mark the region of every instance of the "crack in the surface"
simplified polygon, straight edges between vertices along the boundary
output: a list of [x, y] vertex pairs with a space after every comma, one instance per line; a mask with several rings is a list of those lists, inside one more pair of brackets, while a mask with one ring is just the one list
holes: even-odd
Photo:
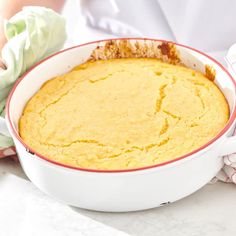
[[[133, 146], [122, 151], [118, 153], [115, 153], [111, 155], [104, 155], [104, 157], [97, 157], [100, 159], [106, 159], [118, 157], [124, 154], [133, 152], [136, 150], [138, 150], [142, 152], [144, 151], [148, 151], [152, 148], [161, 146], [167, 144], [170, 139], [169, 137], [166, 138], [157, 143], [152, 143], [148, 145], [141, 147], [137, 146]], [[90, 139], [79, 139], [68, 144], [56, 145], [57, 144], [39, 142], [42, 145], [57, 148], [65, 148], [69, 147], [74, 144], [79, 143], [95, 144], [96, 145], [102, 147], [108, 148], [112, 148], [112, 146], [106, 145], [96, 140]]]
[[195, 86], [200, 86], [205, 88], [205, 89], [209, 90], [209, 88], [210, 87], [206, 86], [207, 85], [201, 82], [192, 80], [187, 80]]
[[204, 109], [205, 109], [205, 105], [204, 101], [201, 96], [200, 93], [199, 89], [196, 87], [195, 88], [195, 94], [200, 100], [201, 104], [203, 108]]
[[127, 153], [129, 153], [135, 151], [131, 149], [127, 149], [122, 152], [115, 154], [103, 157], [103, 158], [100, 157], [100, 159], [103, 159], [108, 158], [108, 159], [111, 158], [119, 157], [120, 156]]
[[145, 149], [143, 147], [133, 146], [130, 147], [132, 148], [127, 150], [131, 150], [134, 151], [134, 149], [142, 151]]
[[[59, 98], [48, 104], [39, 112], [40, 116], [41, 116], [44, 111], [49, 107], [52, 105], [56, 104], [57, 103], [64, 97], [68, 95], [72, 90], [76, 88], [79, 83], [83, 81], [77, 81], [79, 82], [75, 83], [75, 85], [67, 91], [61, 94]], [[95, 80], [96, 81], [90, 80], [89, 79], [87, 80], [91, 83], [95, 83], [100, 81], [105, 80], [111, 77], [112, 74], [111, 73], [105, 76], [100, 78], [101, 79]]]
[[161, 111], [163, 101], [165, 98], [166, 97], [165, 90], [169, 85], [173, 85], [177, 82], [177, 78], [174, 76], [173, 75], [172, 80], [170, 84], [166, 84], [162, 85], [159, 89], [159, 96], [156, 100], [155, 114]]
[[168, 137], [164, 139], [158, 143], [148, 144], [150, 145], [145, 146], [145, 148], [143, 148], [147, 151], [150, 150], [150, 149], [155, 147], [159, 147], [168, 143], [170, 139], [169, 137]]
[[48, 108], [52, 105], [56, 104], [57, 103], [64, 97], [69, 94], [74, 87], [72, 89], [65, 92], [66, 93], [61, 94], [61, 96], [52, 102], [48, 104], [39, 112], [40, 116], [42, 116], [42, 113]]
[[160, 111], [162, 106], [163, 101], [166, 96], [165, 91], [166, 86], [167, 88], [167, 84], [163, 85], [162, 85], [159, 90], [159, 97], [161, 98], [157, 98], [156, 103], [156, 113]]
[[164, 73], [161, 71], [157, 71], [154, 73], [158, 76], [160, 76]]
[[191, 129], [192, 127], [196, 127], [200, 125], [199, 124], [195, 122], [194, 122], [190, 124]]
[[98, 79], [94, 80], [89, 79], [88, 81], [91, 83], [96, 83], [100, 81], [103, 81], [111, 77], [113, 75], [111, 73]]
[[48, 146], [57, 147], [55, 148], [59, 147], [63, 148], [64, 147], [69, 147], [74, 144], [78, 143], [82, 143], [95, 144], [102, 147], [106, 147], [106, 145], [97, 141], [98, 140], [88, 139], [80, 139], [73, 141], [69, 143], [59, 145], [50, 143], [40, 143], [40, 144]]
[[169, 127], [168, 119], [166, 118], [165, 117], [165, 122], [163, 126], [162, 127], [162, 128], [159, 133], [159, 135], [162, 135], [167, 132], [167, 131]]
[[176, 76], [173, 76], [172, 79], [171, 85], [174, 85], [177, 81], [177, 80]]
[[170, 116], [175, 119], [181, 120], [181, 117], [178, 116], [166, 110], [163, 110], [163, 112], [169, 116]]

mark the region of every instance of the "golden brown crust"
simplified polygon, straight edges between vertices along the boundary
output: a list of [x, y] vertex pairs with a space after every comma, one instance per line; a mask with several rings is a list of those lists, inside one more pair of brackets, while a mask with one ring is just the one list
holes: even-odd
[[98, 46], [91, 54], [89, 61], [103, 60], [123, 58], [156, 58], [169, 63], [174, 64], [181, 64], [181, 59], [180, 61], [179, 53], [174, 44], [170, 42], [162, 42], [161, 44], [157, 41], [146, 41], [142, 42], [136, 41], [133, 42], [128, 40], [109, 40], [102, 46]]
[[19, 131], [21, 136], [28, 145], [40, 153], [55, 161], [74, 166], [95, 169], [125, 169], [142, 167], [156, 164], [171, 160], [194, 150], [207, 142], [217, 134], [225, 125], [229, 117], [229, 110], [226, 100], [216, 85], [202, 74], [182, 66], [168, 64], [156, 59], [144, 58], [133, 58], [131, 59], [122, 59], [100, 60], [85, 63], [74, 68], [71, 72], [48, 81], [43, 86], [30, 100], [27, 104], [19, 123]]
[[215, 69], [211, 66], [209, 65], [205, 65], [205, 75], [209, 80], [214, 81], [215, 79], [216, 73]]

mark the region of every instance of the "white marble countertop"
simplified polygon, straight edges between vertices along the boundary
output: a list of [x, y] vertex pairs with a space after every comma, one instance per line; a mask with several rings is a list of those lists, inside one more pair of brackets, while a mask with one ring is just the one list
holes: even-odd
[[[108, 226], [135, 236], [154, 236], [158, 235], [167, 236], [182, 236], [186, 235], [191, 236], [201, 236], [205, 235], [210, 236], [230, 236], [236, 235], [236, 226], [235, 222], [236, 216], [236, 186], [232, 184], [227, 184], [218, 182], [216, 183], [207, 185], [197, 192], [188, 197], [164, 207], [144, 211], [127, 213], [107, 213], [95, 212], [72, 207], [74, 215], [80, 214]], [[0, 195], [4, 194], [4, 189], [3, 185], [4, 181], [1, 181], [4, 177], [10, 173], [24, 179], [27, 179], [21, 168], [20, 164], [8, 158], [0, 160]], [[65, 225], [64, 228], [60, 226], [64, 233], [59, 235], [76, 235], [74, 230]], [[58, 223], [55, 219], [50, 227], [57, 228], [61, 223], [58, 219]], [[18, 217], [22, 220], [21, 212], [17, 211], [10, 211], [14, 212], [14, 218]], [[12, 222], [11, 219], [13, 215], [5, 215], [6, 222]], [[98, 235], [105, 236], [101, 234], [96, 234], [96, 230], [93, 234], [80, 234], [89, 236]], [[52, 205], [55, 200], [48, 197]], [[29, 185], [36, 189], [33, 185], [29, 181]], [[0, 229], [0, 235], [6, 236], [1, 233], [1, 227]], [[70, 221], [71, 216], [66, 220]], [[47, 234], [52, 236], [55, 234]], [[14, 190], [12, 192], [14, 195]]]

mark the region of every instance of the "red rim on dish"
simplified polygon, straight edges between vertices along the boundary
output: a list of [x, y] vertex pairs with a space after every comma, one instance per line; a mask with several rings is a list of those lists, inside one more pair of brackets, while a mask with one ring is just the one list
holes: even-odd
[[231, 116], [224, 128], [219, 132], [217, 136], [216, 136], [204, 145], [197, 149], [185, 155], [179, 157], [172, 160], [161, 163], [154, 165], [137, 168], [130, 169], [114, 170], [100, 170], [84, 168], [76, 167], [64, 164], [51, 160], [29, 147], [23, 140], [15, 129], [10, 117], [9, 106], [10, 108], [11, 99], [17, 87], [20, 83], [27, 75], [29, 73], [36, 67], [42, 63], [57, 55], [69, 50], [87, 45], [91, 44], [95, 44], [112, 40], [141, 40], [145, 41], [145, 40], [162, 42], [171, 43], [178, 46], [189, 49], [198, 53], [206, 57], [212, 61], [220, 67], [229, 77], [233, 81], [235, 92], [236, 90], [236, 83], [233, 78], [227, 70], [217, 61], [211, 57], [204, 53], [191, 47], [180, 44], [173, 42], [164, 40], [147, 38], [115, 38], [113, 39], [109, 39], [101, 40], [90, 42], [69, 48], [56, 53], [48, 57], [34, 65], [33, 67], [17, 80], [12, 89], [8, 97], [6, 105], [6, 115], [7, 113], [6, 119], [8, 119], [10, 126], [12, 132], [20, 143], [31, 153], [33, 153], [40, 158], [46, 161], [61, 167], [63, 167], [76, 170], [92, 172], [109, 173], [115, 173], [130, 172], [149, 169], [157, 167], [164, 166], [168, 164], [173, 163], [188, 157], [204, 149], [214, 142], [219, 138], [230, 128], [234, 121], [236, 117], [236, 110], [234, 106]]

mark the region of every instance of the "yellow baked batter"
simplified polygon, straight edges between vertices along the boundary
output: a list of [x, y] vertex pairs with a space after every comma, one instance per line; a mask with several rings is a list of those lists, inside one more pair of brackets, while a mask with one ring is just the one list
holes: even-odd
[[20, 134], [24, 141], [32, 148], [52, 160], [78, 167], [109, 170], [118, 169], [127, 169], [148, 166], [168, 161], [190, 152], [204, 144], [214, 137], [225, 125], [229, 117], [229, 110], [228, 105], [223, 95], [214, 83], [206, 78], [203, 74], [184, 67], [164, 63], [156, 59], [136, 59], [115, 59], [103, 61], [88, 62], [74, 68], [71, 72], [48, 81], [42, 87], [27, 103], [19, 123]]

